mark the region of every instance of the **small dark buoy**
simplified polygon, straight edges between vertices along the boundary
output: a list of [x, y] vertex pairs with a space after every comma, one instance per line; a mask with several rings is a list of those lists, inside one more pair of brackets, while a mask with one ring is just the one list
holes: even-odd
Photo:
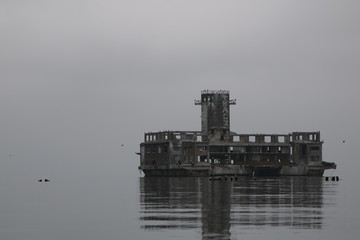
[[39, 179], [38, 182], [42, 182], [42, 179]]
[[44, 179], [45, 182], [49, 182], [51, 180], [47, 179]]

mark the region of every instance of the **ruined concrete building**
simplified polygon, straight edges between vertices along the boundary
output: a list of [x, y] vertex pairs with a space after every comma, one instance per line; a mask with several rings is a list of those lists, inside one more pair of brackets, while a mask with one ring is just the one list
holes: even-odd
[[201, 105], [201, 131], [166, 131], [145, 133], [144, 142], [140, 144], [140, 168], [148, 176], [198, 176], [233, 175], [293, 175], [322, 176], [325, 169], [336, 169], [336, 164], [322, 161], [322, 142], [320, 138], [320, 132], [294, 132], [287, 134], [240, 134], [230, 131], [230, 105], [236, 104], [236, 100], [230, 100], [228, 91], [221, 90], [217, 91], [205, 90], [201, 92], [201, 100], [195, 100], [195, 105]]

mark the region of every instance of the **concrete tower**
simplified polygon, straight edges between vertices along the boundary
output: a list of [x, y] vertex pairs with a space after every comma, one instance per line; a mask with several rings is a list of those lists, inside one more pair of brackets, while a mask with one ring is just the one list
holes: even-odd
[[203, 141], [228, 141], [230, 138], [230, 105], [236, 104], [236, 100], [229, 100], [229, 91], [223, 90], [205, 90], [201, 92], [201, 100], [195, 100], [195, 105], [201, 105], [201, 120], [202, 132], [207, 135]]

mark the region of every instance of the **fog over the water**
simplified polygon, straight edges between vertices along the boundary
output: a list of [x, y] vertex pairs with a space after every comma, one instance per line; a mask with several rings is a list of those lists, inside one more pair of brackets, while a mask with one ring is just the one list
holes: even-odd
[[61, 179], [70, 176], [114, 175], [121, 174], [128, 177], [137, 176], [139, 143], [143, 140], [143, 132], [165, 130], [200, 130], [200, 108], [193, 103], [203, 89], [229, 89], [231, 98], [237, 99], [237, 105], [231, 107], [231, 130], [240, 133], [287, 133], [293, 131], [320, 131], [324, 140], [323, 160], [338, 163], [337, 175], [344, 177], [355, 177], [360, 166], [357, 152], [360, 130], [359, 92], [360, 88], [360, 1], [315, 0], [291, 1], [286, 0], [256, 1], [155, 0], [151, 1], [75, 0], [2, 0], [0, 6], [0, 179], [4, 185], [13, 181], [32, 181], [42, 177]]

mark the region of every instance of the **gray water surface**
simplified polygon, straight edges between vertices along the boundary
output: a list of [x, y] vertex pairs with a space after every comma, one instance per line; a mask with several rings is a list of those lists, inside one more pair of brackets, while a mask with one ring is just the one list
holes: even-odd
[[345, 180], [337, 182], [327, 181], [318, 177], [301, 177], [259, 178], [255, 181], [251, 178], [241, 177], [235, 181], [211, 181], [207, 178], [154, 178], [136, 177], [125, 179], [119, 176], [85, 176], [81, 178], [53, 179], [48, 183], [19, 179], [1, 183], [0, 208], [0, 240], [31, 240], [74, 239], [79, 240], [118, 239], [249, 239], [356, 239], [359, 235], [359, 213], [355, 196], [356, 185]]

